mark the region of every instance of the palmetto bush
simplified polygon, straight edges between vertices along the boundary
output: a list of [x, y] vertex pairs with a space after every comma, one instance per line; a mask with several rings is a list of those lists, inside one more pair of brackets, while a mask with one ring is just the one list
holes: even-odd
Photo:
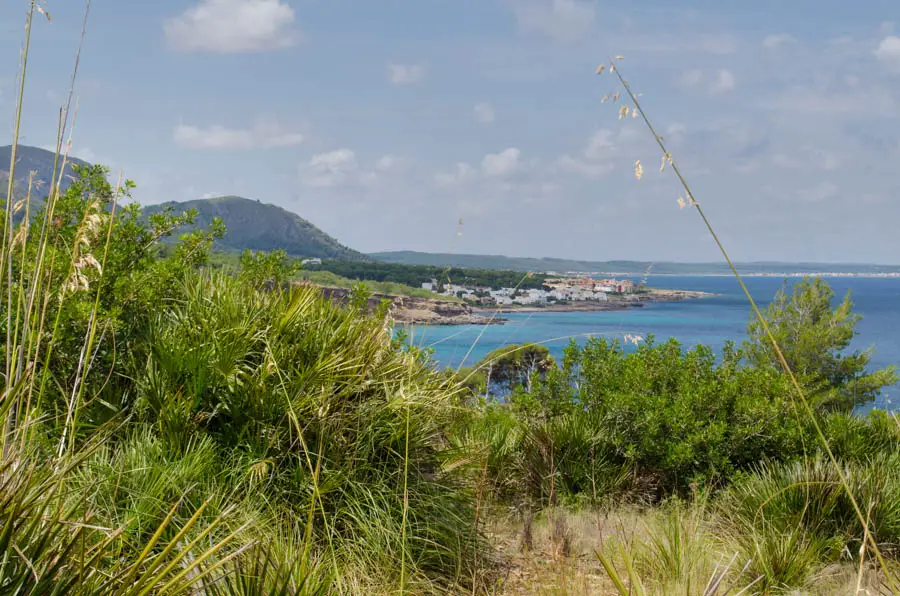
[[[857, 560], [866, 532], [856, 516], [846, 490], [842, 486], [835, 467], [819, 456], [787, 464], [767, 464], [737, 482], [721, 497], [717, 505], [725, 529], [752, 561], [748, 571], [763, 578], [761, 585], [775, 588], [798, 587], [815, 568], [847, 558]], [[898, 455], [879, 455], [869, 462], [841, 464], [851, 493], [864, 509], [869, 523], [869, 531], [883, 554], [896, 556], [900, 547], [900, 471]]]
[[230, 462], [232, 483], [248, 491], [258, 491], [303, 519], [308, 519], [321, 543], [341, 556], [376, 558], [380, 569], [399, 569], [404, 562], [429, 578], [454, 578], [474, 560], [468, 549], [473, 548], [471, 495], [462, 487], [456, 472], [444, 471], [448, 445], [443, 434], [457, 415], [457, 387], [425, 365], [415, 354], [398, 348], [383, 317], [369, 316], [355, 308], [337, 308], [314, 288], [304, 286], [285, 291], [260, 292], [224, 274], [188, 276], [179, 295], [152, 319], [144, 349], [133, 354], [138, 416], [154, 426], [172, 450], [193, 450], [198, 437], [209, 437]]

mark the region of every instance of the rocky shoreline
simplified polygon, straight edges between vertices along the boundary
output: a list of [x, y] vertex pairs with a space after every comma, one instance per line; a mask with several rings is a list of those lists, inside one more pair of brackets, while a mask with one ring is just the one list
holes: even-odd
[[[395, 295], [373, 294], [369, 299], [369, 309], [374, 312], [384, 298], [392, 302], [391, 312], [395, 322], [410, 325], [473, 325], [502, 324], [507, 321], [498, 314], [521, 312], [588, 312], [617, 311], [643, 307], [645, 303], [658, 302], [676, 302], [707, 297], [715, 295], [706, 292], [682, 290], [651, 289], [645, 292], [619, 295], [610, 295], [606, 302], [596, 302], [582, 301], [536, 306], [525, 306], [473, 307], [463, 302]], [[349, 289], [327, 286], [319, 286], [324, 295], [339, 303], [346, 302], [350, 293]]]
[[[497, 316], [495, 311], [483, 314], [477, 312], [468, 304], [456, 301], [381, 294], [376, 293], [369, 296], [368, 305], [370, 311], [376, 311], [384, 298], [392, 301], [391, 313], [395, 322], [410, 325], [470, 325], [503, 324], [507, 320]], [[349, 299], [350, 290], [331, 286], [318, 286], [323, 294], [338, 303], [344, 303]]]
[[579, 301], [539, 306], [517, 306], [519, 305], [472, 309], [476, 313], [494, 313], [498, 311], [502, 313], [525, 312], [589, 312], [620, 311], [632, 308], [642, 308], [646, 303], [659, 302], [678, 302], [691, 299], [697, 299], [714, 296], [715, 294], [699, 291], [656, 289], [651, 289], [646, 292], [641, 293], [618, 295], [611, 295], [606, 302]]

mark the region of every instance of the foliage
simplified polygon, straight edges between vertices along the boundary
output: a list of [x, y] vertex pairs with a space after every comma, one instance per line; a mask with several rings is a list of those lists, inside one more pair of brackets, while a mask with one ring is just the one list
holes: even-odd
[[[162, 212], [146, 221], [140, 218], [139, 206], [132, 203], [123, 208], [119, 205], [134, 185], [128, 181], [116, 189], [107, 180], [108, 170], [101, 166], [71, 166], [75, 176], [65, 192], [38, 210], [32, 221], [45, 223], [39, 233], [29, 234], [13, 264], [13, 279], [18, 280], [14, 303], [29, 305], [40, 319], [22, 322], [33, 329], [32, 342], [45, 348], [37, 356], [41, 364], [41, 406], [58, 421], [82, 414], [96, 424], [117, 412], [130, 381], [124, 378], [119, 350], [138, 338], [152, 310], [174, 290], [174, 280], [203, 262], [213, 239], [225, 232], [220, 225], [210, 230], [197, 230], [181, 238], [171, 258], [161, 260], [156, 257], [156, 242], [193, 217], [193, 213]], [[70, 405], [73, 395], [83, 395], [87, 386], [98, 390], [76, 413]], [[93, 347], [90, 361], [86, 361], [85, 345]], [[7, 295], [0, 298], [6, 310]], [[28, 229], [23, 222], [18, 230]]]
[[525, 344], [510, 344], [489, 352], [474, 368], [484, 374], [488, 385], [495, 384], [507, 390], [527, 386], [526, 391], [530, 388], [533, 379], [542, 375], [555, 366], [555, 361], [546, 346], [532, 343]]
[[240, 261], [239, 280], [255, 288], [272, 287], [281, 287], [291, 279], [300, 269], [299, 262], [289, 259], [283, 248], [269, 253], [252, 251], [248, 249], [241, 254]]
[[[766, 464], [734, 484], [719, 502], [718, 507], [726, 528], [754, 559], [749, 571], [764, 577], [763, 586], [782, 588], [801, 586], [814, 565], [836, 562], [844, 555], [859, 556], [864, 530], [841, 483], [836, 469], [822, 457], [813, 457], [806, 461], [778, 465]], [[900, 476], [897, 454], [882, 455], [868, 462], [844, 464], [841, 471], [848, 480], [850, 491], [864, 509], [871, 525], [869, 529], [883, 553], [896, 555], [900, 546]]]
[[[395, 296], [408, 296], [417, 298], [432, 299], [455, 302], [459, 302], [458, 297], [438, 295], [431, 291], [417, 287], [413, 287], [394, 282], [364, 281], [370, 292], [380, 294]], [[348, 279], [327, 271], [303, 269], [296, 274], [297, 279], [311, 282], [316, 285], [352, 289], [360, 281]]]
[[570, 403], [590, 412], [610, 454], [618, 460], [634, 465], [638, 474], [650, 480], [664, 492], [687, 489], [691, 482], [717, 483], [724, 481], [733, 473], [763, 459], [791, 457], [798, 452], [804, 429], [793, 412], [789, 387], [784, 377], [772, 371], [740, 366], [733, 351], [727, 348], [721, 363], [717, 365], [711, 350], [702, 346], [686, 351], [673, 339], [658, 345], [650, 337], [633, 352], [626, 352], [618, 342], [594, 337], [580, 349], [573, 344], [567, 350], [562, 374], [550, 374], [534, 390], [537, 401], [552, 404], [564, 403], [562, 396], [569, 395]]
[[[871, 351], [856, 351], [844, 354], [855, 334], [855, 326], [860, 317], [852, 312], [852, 303], [849, 292], [838, 306], [832, 310], [831, 305], [834, 292], [824, 280], [818, 278], [814, 280], [804, 279], [794, 285], [791, 293], [782, 287], [764, 314], [770, 329], [791, 369], [807, 389], [807, 395], [819, 409], [849, 411], [855, 406], [873, 400], [882, 388], [897, 381], [894, 367], [870, 372], [866, 370], [871, 358]], [[752, 365], [780, 368], [781, 364], [759, 321], [752, 318], [747, 330], [750, 339], [743, 348]]]
[[466, 269], [454, 267], [443, 267], [420, 265], [406, 265], [393, 263], [339, 260], [324, 260], [321, 265], [311, 266], [313, 270], [328, 271], [343, 277], [367, 281], [394, 282], [418, 288], [424, 283], [435, 281], [441, 286], [449, 284], [489, 287], [496, 290], [505, 287], [518, 287], [522, 289], [541, 289], [547, 276], [536, 274], [523, 275], [521, 272], [484, 269]]
[[[404, 502], [408, 503], [406, 535], [408, 554], [422, 572], [445, 578], [473, 561], [457, 537], [471, 528], [471, 509], [454, 475], [440, 471], [444, 456], [438, 438], [453, 417], [454, 390], [444, 377], [422, 365], [414, 356], [395, 348], [382, 319], [366, 316], [358, 303], [341, 310], [308, 286], [286, 291], [262, 292], [220, 273], [211, 277], [189, 279], [183, 287], [183, 299], [155, 317], [148, 333], [147, 352], [136, 360], [137, 412], [173, 446], [186, 451], [189, 438], [208, 435], [239, 464], [234, 474], [296, 514], [314, 514], [314, 525], [321, 534], [361, 553], [373, 545], [357, 541], [399, 535], [404, 516]], [[384, 543], [385, 568], [400, 568], [399, 554]]]

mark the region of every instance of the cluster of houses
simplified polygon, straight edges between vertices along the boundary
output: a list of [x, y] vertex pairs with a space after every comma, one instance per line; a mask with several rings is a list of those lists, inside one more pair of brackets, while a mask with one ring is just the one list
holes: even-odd
[[439, 285], [436, 280], [422, 284], [422, 288], [444, 295], [458, 297], [474, 303], [485, 305], [497, 305], [501, 306], [516, 305], [530, 306], [567, 301], [583, 301], [606, 302], [610, 294], [628, 294], [635, 291], [635, 284], [629, 280], [597, 279], [585, 277], [560, 277], [558, 278], [548, 278], [541, 289], [525, 289], [503, 288], [496, 290], [487, 287], [469, 286], [454, 284]]

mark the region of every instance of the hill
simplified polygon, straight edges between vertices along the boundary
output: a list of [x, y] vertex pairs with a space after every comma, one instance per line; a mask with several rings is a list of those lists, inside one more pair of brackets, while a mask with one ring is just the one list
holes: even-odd
[[308, 221], [289, 211], [278, 206], [236, 196], [225, 196], [216, 198], [166, 203], [144, 207], [144, 212], [148, 214], [160, 211], [169, 204], [178, 212], [194, 208], [199, 213], [195, 225], [207, 226], [214, 217], [221, 217], [228, 231], [224, 238], [216, 243], [218, 249], [228, 251], [284, 249], [291, 256], [349, 260], [365, 260], [367, 256], [343, 245]]
[[[20, 196], [26, 192], [30, 172], [35, 171], [35, 181], [40, 183], [38, 196], [43, 196], [53, 177], [54, 160], [56, 159], [56, 153], [37, 147], [19, 144], [17, 151], [17, 161], [15, 173], [15, 185], [14, 196]], [[9, 167], [12, 145], [0, 146], [0, 187], [0, 196], [5, 196], [9, 177]], [[71, 156], [67, 160], [66, 170], [62, 183], [63, 189], [67, 187], [73, 174], [72, 165], [91, 165], [82, 160]]]
[[[520, 271], [552, 272], [614, 273], [628, 275], [642, 275], [651, 267], [654, 275], [726, 275], [731, 273], [726, 263], [683, 263], [617, 260], [607, 261], [589, 261], [553, 258], [533, 258], [496, 255], [429, 253], [409, 251], [371, 253], [372, 258], [386, 262], [413, 265], [447, 266]], [[775, 262], [753, 262], [736, 264], [741, 273], [747, 275], [792, 275], [815, 274], [900, 275], [900, 266], [844, 263], [797, 263]]]

